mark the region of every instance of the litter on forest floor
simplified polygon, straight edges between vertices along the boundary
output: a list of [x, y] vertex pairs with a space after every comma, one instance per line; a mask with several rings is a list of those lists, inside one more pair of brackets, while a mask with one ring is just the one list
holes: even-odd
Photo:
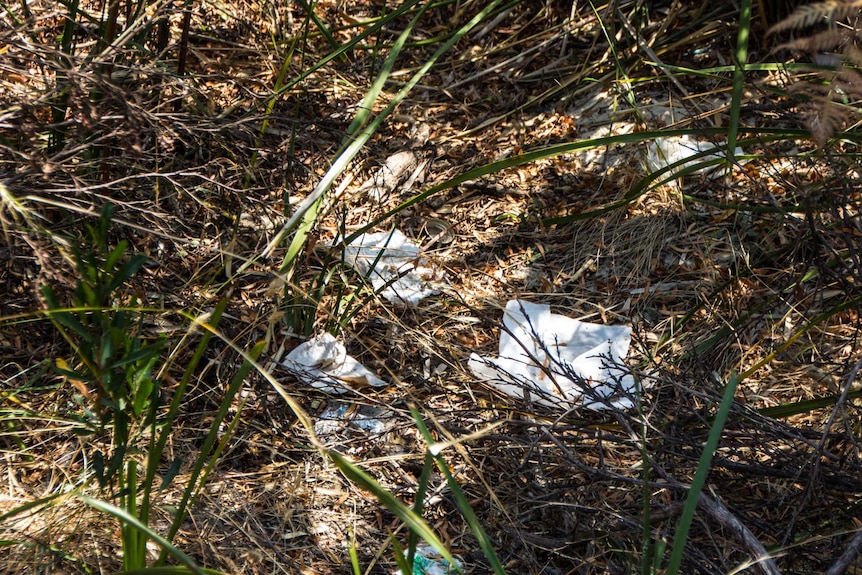
[[323, 333], [299, 345], [288, 354], [283, 362], [283, 366], [301, 381], [325, 392], [341, 394], [354, 387], [385, 386], [385, 382], [352, 357], [347, 355], [346, 348], [329, 333]]
[[512, 299], [507, 303], [500, 336], [499, 357], [491, 359], [472, 353], [468, 364], [475, 375], [502, 392], [512, 397], [543, 405], [563, 408], [586, 407], [597, 410], [610, 408], [627, 409], [634, 406], [632, 398], [637, 389], [636, 382], [623, 363], [630, 345], [631, 329], [626, 326], [609, 326], [584, 322], [550, 312], [550, 306]]
[[397, 229], [390, 232], [383, 232], [362, 234], [344, 248], [345, 262], [352, 266], [370, 281], [373, 288], [390, 302], [414, 306], [427, 296], [440, 292], [432, 285], [445, 279], [442, 270], [436, 268], [423, 256], [419, 247]]
[[[414, 575], [454, 575], [455, 573], [464, 572], [464, 564], [457, 557], [453, 558], [456, 565], [451, 564], [432, 548], [426, 544], [421, 544], [416, 547], [413, 562], [412, 571]], [[401, 570], [396, 570], [395, 575], [402, 575]]]
[[[724, 159], [726, 155], [726, 146], [707, 141], [698, 141], [686, 135], [672, 137], [658, 138], [650, 144], [648, 149], [647, 164], [649, 171], [655, 172], [665, 168], [672, 164], [686, 159], [703, 152], [715, 151], [675, 167], [672, 173], [674, 174], [703, 162], [719, 158]], [[721, 166], [713, 164], [694, 171], [697, 174], [706, 174]], [[734, 156], [744, 155], [744, 151], [740, 147], [735, 147]]]
[[392, 411], [382, 407], [337, 401], [333, 401], [318, 417], [314, 425], [315, 434], [320, 436], [338, 433], [352, 426], [373, 435], [383, 434], [386, 430], [385, 419], [391, 419], [394, 415]]

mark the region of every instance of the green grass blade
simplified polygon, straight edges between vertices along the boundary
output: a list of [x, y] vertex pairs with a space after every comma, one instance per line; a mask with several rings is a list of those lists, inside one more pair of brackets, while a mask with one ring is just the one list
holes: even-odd
[[0, 515], [0, 523], [1, 523], [10, 518], [40, 507], [46, 506], [64, 495], [62, 492], [45, 497], [36, 499], [16, 507]]
[[451, 554], [427, 523], [418, 515], [390, 492], [383, 487], [370, 475], [336, 451], [332, 450], [325, 450], [326, 454], [346, 478], [361, 488], [372, 493], [381, 503], [407, 525], [410, 530], [414, 531], [452, 565], [456, 564]]
[[[307, 69], [282, 86], [281, 90], [276, 92], [272, 97], [278, 97], [289, 91], [333, 60], [340, 57], [346, 52], [352, 49], [364, 39], [380, 31], [421, 2], [421, 0], [409, 0], [363, 31], [348, 42], [341, 45], [339, 49], [335, 50], [319, 60]], [[249, 109], [249, 114], [256, 113], [260, 107], [266, 105], [266, 101]]]
[[355, 531], [351, 535], [351, 541], [348, 550], [352, 570], [354, 575], [362, 575], [362, 571], [356, 546], [355, 535]]
[[[144, 483], [144, 494], [140, 516], [146, 524], [149, 513], [151, 492], [160, 460], [173, 428], [173, 424], [185, 395], [185, 391], [200, 361], [203, 357], [212, 336], [212, 331], [204, 330], [194, 354], [185, 369], [173, 396], [169, 407], [161, 426], [161, 432], [154, 444], [151, 444], [150, 450], [147, 460], [147, 468]], [[228, 299], [223, 299], [218, 302], [209, 318], [209, 325], [216, 326], [228, 304]], [[178, 471], [172, 466], [165, 479]], [[183, 347], [181, 342], [175, 348], [175, 353]], [[184, 340], [190, 336], [193, 331], [189, 330], [184, 337]], [[165, 369], [171, 363], [169, 359], [165, 364]], [[157, 436], [153, 432], [153, 437]]]
[[641, 454], [641, 460], [642, 470], [641, 474], [642, 482], [641, 498], [642, 514], [642, 540], [643, 549], [641, 557], [641, 575], [650, 575], [657, 551], [656, 547], [653, 543], [651, 530], [650, 513], [651, 488], [649, 483], [650, 471], [650, 461], [648, 451], [648, 438], [647, 434], [648, 426], [644, 412], [640, 394], [636, 394], [637, 412], [640, 425], [639, 450]]
[[347, 58], [345, 52], [340, 49], [341, 47], [328, 28], [319, 18], [314, 11], [314, 5], [316, 2], [309, 3], [304, 0], [296, 0], [296, 4], [302, 9], [315, 25], [332, 48], [340, 54], [340, 58], [343, 62], [347, 62]]
[[[696, 129], [689, 128], [669, 130], [641, 132], [604, 137], [552, 145], [529, 151], [517, 156], [510, 157], [471, 169], [409, 198], [396, 207], [376, 218], [347, 237], [345, 242], [349, 243], [362, 234], [404, 210], [440, 192], [454, 187], [462, 183], [516, 167], [565, 154], [602, 147], [626, 144], [640, 143], [673, 136], [722, 135], [726, 133], [727, 128], [716, 128]], [[809, 139], [810, 134], [803, 130], [740, 128], [740, 132], [758, 136], [740, 144], [791, 138]], [[574, 217], [550, 218], [542, 221], [547, 225], [570, 222], [584, 217], [579, 215]], [[629, 199], [601, 209], [603, 213], [627, 204]], [[597, 215], [598, 211], [590, 213]], [[650, 182], [659, 176], [655, 176]]]
[[[200, 453], [193, 466], [191, 473], [167, 536], [167, 540], [172, 541], [185, 518], [186, 511], [202, 485], [205, 476], [202, 472], [209, 462], [217, 458], [217, 453], [211, 451], [221, 431], [221, 424], [229, 409], [234, 397], [254, 365], [255, 361], [266, 346], [266, 342], [259, 342], [252, 350], [248, 352], [248, 356], [233, 377], [215, 415], [209, 431], [201, 447]], [[162, 564], [167, 555], [164, 548], [156, 564]]]
[[325, 455], [326, 447], [317, 439], [312, 421], [299, 402], [288, 393], [282, 384], [277, 381], [271, 374], [246, 351], [231, 341], [231, 339], [220, 333], [212, 326], [193, 317], [185, 316], [200, 327], [211, 332], [218, 337], [229, 347], [242, 357], [244, 361], [249, 364], [269, 383], [288, 405], [308, 435], [312, 444]]
[[[121, 535], [123, 551], [123, 566], [125, 570], [144, 568], [146, 561], [145, 539], [141, 532], [137, 530], [129, 523], [123, 523], [121, 530]], [[127, 461], [127, 469], [125, 475], [125, 486], [121, 482], [120, 489], [126, 493], [120, 497], [125, 500], [125, 510], [129, 515], [139, 519], [137, 504], [137, 463], [134, 459]], [[147, 525], [142, 520], [142, 524]]]
[[[757, 409], [758, 413], [764, 416], [777, 419], [785, 418], [834, 406], [844, 396], [841, 394], [836, 394], [828, 396], [799, 401]], [[862, 398], [862, 390], [851, 391], [846, 394], [846, 399], [853, 399]]]
[[424, 7], [413, 18], [400, 35], [385, 61], [380, 72], [362, 101], [354, 118], [348, 128], [345, 143], [346, 148], [324, 177], [315, 190], [296, 212], [293, 219], [300, 214], [302, 218], [279, 271], [283, 273], [293, 268], [293, 263], [307, 242], [309, 234], [315, 223], [324, 195], [334, 182], [374, 133], [381, 122], [395, 107], [384, 109], [373, 128], [359, 134], [360, 130], [367, 122], [374, 104], [393, 70], [395, 63], [412, 31], [424, 12]]
[[104, 501], [100, 500], [81, 494], [76, 494], [83, 502], [93, 508], [113, 516], [119, 520], [125, 525], [128, 525], [138, 531], [146, 537], [158, 543], [162, 548], [163, 552], [168, 553], [184, 566], [188, 568], [189, 572], [199, 575], [204, 575], [204, 573], [194, 560], [176, 547], [169, 541], [141, 522], [125, 510]]
[[[392, 99], [390, 103], [380, 113], [356, 138], [336, 160], [315, 189], [297, 208], [292, 216], [264, 251], [263, 256], [270, 254], [301, 221], [305, 221], [307, 212], [331, 186], [337, 176], [343, 172], [355, 156], [376, 131], [381, 124], [395, 109], [412, 89], [444, 53], [448, 50], [491, 12], [502, 0], [495, 0], [451, 36], [419, 69]], [[286, 257], [281, 269], [288, 269], [293, 260]], [[299, 251], [294, 250], [293, 259]], [[382, 221], [387, 218], [379, 218], [376, 222]], [[360, 234], [351, 235], [351, 240]]]
[[65, 18], [57, 59], [60, 68], [56, 73], [56, 81], [57, 91], [52, 97], [51, 111], [52, 115], [52, 126], [49, 138], [49, 149], [53, 151], [59, 150], [64, 145], [66, 134], [66, 129], [62, 124], [68, 111], [70, 93], [70, 89], [67, 83], [68, 71], [73, 67], [71, 56], [73, 49], [76, 25], [79, 13], [79, 0], [71, 0], [66, 4], [68, 8]]
[[739, 127], [740, 115], [745, 77], [745, 68], [748, 57], [748, 49], [752, 9], [752, 0], [741, 0], [739, 23], [736, 51], [736, 64], [734, 70], [732, 95], [727, 140], [727, 151], [726, 158], [729, 170], [735, 160], [734, 155]]
[[722, 400], [717, 412], [688, 493], [684, 508], [675, 532], [670, 560], [666, 571], [666, 575], [675, 575], [679, 572], [687, 539], [697, 506], [700, 495], [711, 467], [711, 463], [732, 405], [736, 389], [740, 378], [734, 373], [726, 386]]
[[[424, 507], [424, 503], [431, 477], [431, 472], [434, 466], [434, 461], [430, 452], [426, 451], [422, 470], [420, 476], [413, 506], [413, 509], [416, 514], [422, 516]], [[407, 558], [408, 564], [412, 564], [418, 542], [417, 534], [411, 531], [408, 537], [408, 556]]]
[[[403, 549], [393, 534], [389, 538], [393, 548], [396, 564], [402, 575], [414, 575], [413, 568], [413, 560], [412, 556], [406, 559]], [[414, 536], [414, 532], [412, 530], [409, 535]]]
[[[290, 42], [289, 47], [281, 65], [275, 84], [272, 95], [267, 98], [261, 124], [255, 144], [255, 149], [252, 154], [249, 163], [250, 168], [246, 178], [246, 188], [250, 185], [252, 174], [252, 170], [256, 167], [259, 154], [259, 150], [262, 145], [274, 108], [282, 92], [286, 76], [301, 38], [307, 39], [307, 33], [306, 34], [294, 36]], [[302, 26], [301, 29], [307, 32], [307, 20]], [[292, 150], [288, 157], [293, 157]]]
[[[440, 454], [431, 453], [439, 469], [444, 476], [461, 512], [471, 529], [480, 547], [491, 565], [495, 575], [506, 575], [506, 571], [501, 562], [491, 541], [474, 512], [466, 496], [449, 470], [448, 466]], [[429, 446], [435, 443], [433, 438], [423, 419], [415, 408], [410, 409], [416, 424]]]

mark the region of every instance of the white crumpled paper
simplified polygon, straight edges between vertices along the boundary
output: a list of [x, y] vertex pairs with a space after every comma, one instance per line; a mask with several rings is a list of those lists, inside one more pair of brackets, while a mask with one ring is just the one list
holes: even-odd
[[626, 409], [633, 407], [632, 395], [637, 391], [636, 382], [623, 363], [630, 345], [631, 329], [626, 326], [609, 326], [584, 322], [551, 312], [549, 306], [511, 299], [507, 304], [504, 314], [499, 347], [499, 358], [486, 358], [472, 353], [468, 364], [475, 375], [509, 396], [543, 405], [562, 408], [587, 407], [595, 410], [610, 408]]
[[431, 285], [443, 279], [443, 273], [432, 266], [422, 254], [418, 246], [397, 229], [390, 232], [369, 233], [360, 235], [344, 249], [346, 262], [369, 279], [374, 289], [390, 302], [414, 306], [427, 296], [440, 292]]
[[383, 420], [390, 419], [394, 416], [393, 412], [385, 408], [371, 405], [360, 405], [339, 401], [334, 401], [318, 416], [314, 426], [315, 434], [322, 436], [342, 432], [349, 427], [354, 427], [373, 435], [379, 435], [385, 433], [387, 425]]
[[353, 387], [375, 386], [379, 387], [387, 384], [347, 353], [343, 344], [339, 342], [330, 333], [323, 333], [299, 345], [288, 354], [282, 364], [290, 372], [303, 382], [325, 392], [339, 394], [344, 393]]
[[[715, 150], [715, 152], [684, 163], [674, 169], [673, 174], [702, 162], [716, 158], [726, 158], [725, 148], [712, 142], [696, 140], [686, 135], [655, 139], [648, 147], [647, 165], [649, 170], [655, 172], [665, 168], [670, 165], [686, 159], [699, 153]], [[710, 165], [695, 171], [694, 173], [701, 174], [711, 171], [720, 166]], [[744, 151], [738, 147], [734, 151], [735, 156], [743, 155]]]

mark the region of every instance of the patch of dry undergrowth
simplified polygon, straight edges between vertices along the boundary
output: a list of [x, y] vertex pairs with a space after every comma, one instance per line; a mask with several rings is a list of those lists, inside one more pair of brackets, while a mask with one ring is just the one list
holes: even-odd
[[[767, 547], [789, 552], [776, 560], [785, 573], [821, 572], [843, 548], [843, 533], [857, 528], [860, 482], [858, 398], [845, 396], [830, 427], [825, 424], [859, 354], [859, 189], [842, 164], [798, 153], [812, 150], [800, 141], [792, 152], [763, 144], [749, 152], [759, 155], [728, 178], [687, 178], [681, 189], [655, 189], [627, 207], [567, 225], [544, 225], [547, 218], [588, 212], [618, 200], [643, 176], [643, 150], [631, 145], [549, 159], [466, 182], [401, 212], [389, 223], [430, 246], [428, 255], [446, 270], [449, 283], [438, 296], [406, 311], [377, 300], [355, 316], [344, 333], [348, 350], [392, 383], [387, 389], [351, 396], [350, 402], [390, 408], [387, 433], [376, 437], [349, 425], [325, 441], [352, 457], [402, 500], [412, 501], [421, 471], [423, 442], [409, 416], [410, 405], [420, 406], [441, 440], [467, 435], [502, 420], [504, 425], [445, 454], [510, 573], [634, 573], [644, 546], [641, 434], [646, 437], [651, 534], [670, 539], [725, 379], [776, 355], [743, 382], [707, 487], [717, 506], [698, 515], [687, 556], [689, 572], [725, 573], [753, 554], [720, 509], [735, 517]], [[74, 73], [63, 70], [54, 45], [64, 20], [51, 3], [29, 2], [29, 13], [0, 33], [0, 176], [36, 219], [22, 222], [4, 204], [0, 316], [10, 319], [42, 308], [37, 287], [47, 281], [71, 286], [63, 245], [108, 198], [117, 205], [118, 234], [150, 259], [131, 287], [146, 306], [167, 310], [150, 333], [177, 328], [170, 309], [209, 309], [219, 297], [231, 300], [220, 328], [241, 347], [267, 339], [266, 364], [314, 416], [334, 399], [291, 382], [275, 361], [296, 343], [284, 333], [276, 270], [282, 253], [260, 260], [261, 251], [326, 169], [367, 85], [375, 51], [367, 48], [335, 60], [278, 98], [263, 134], [264, 108], [291, 40], [302, 35], [302, 13], [289, 5], [264, 9], [250, 2], [193, 4], [185, 75], [176, 74], [181, 15], [169, 14], [171, 41], [157, 60], [122, 50], [108, 74], [73, 62]], [[616, 53], [636, 85], [623, 82], [595, 13], [551, 3], [524, 3], [475, 33], [419, 86], [351, 168], [342, 195], [314, 232], [319, 245], [360, 227], [422, 189], [492, 160], [607, 129], [659, 129], [667, 123], [647, 109], [658, 101], [674, 109], [681, 97], [692, 111], [677, 110], [676, 125], [708, 127], [729, 83], [695, 78], [684, 95], [660, 72], [636, 59], [637, 43], [613, 26], [616, 17], [640, 18], [658, 56], [669, 65], [710, 67], [729, 59], [730, 6], [635, 11], [630, 3], [616, 2], [597, 10], [617, 42]], [[348, 547], [355, 542], [363, 569], [392, 572], [387, 535], [406, 537], [405, 529], [368, 494], [350, 484], [311, 447], [294, 417], [261, 377], [251, 376], [236, 410], [242, 421], [176, 542], [203, 565], [238, 573], [349, 573]], [[637, 352], [632, 361], [645, 386], [643, 413], [549, 413], [495, 394], [465, 369], [470, 352], [495, 355], [502, 305], [515, 296], [552, 304], [554, 311], [591, 321], [634, 325]], [[3, 492], [0, 514], [25, 500], [83, 484], [89, 464], [69, 431], [83, 406], [73, 386], [41, 367], [70, 352], [48, 323], [28, 317], [0, 324]], [[114, 570], [120, 565], [113, 524], [64, 498], [28, 522], [0, 524], [8, 544], [0, 553], [8, 572]], [[191, 389], [170, 455], [191, 461], [238, 357], [216, 342]], [[413, 188], [373, 201], [358, 191], [368, 175], [409, 142], [417, 125], [428, 126], [432, 162]], [[485, 562], [442, 477], [433, 477], [425, 519], [475, 573], [486, 572]], [[343, 42], [357, 23], [375, 15], [366, 4], [319, 2], [317, 12]], [[749, 125], [792, 123], [792, 101], [752, 93], [743, 112]], [[325, 39], [313, 34], [303, 41], [288, 74], [299, 74], [328, 50]], [[432, 38], [464, 14], [441, 4], [416, 38]], [[63, 142], [52, 148], [52, 109], [63, 87], [67, 95]], [[293, 277], [308, 283], [320, 272], [319, 251], [309, 250]], [[754, 411], [810, 399], [812, 408], [791, 417]], [[178, 493], [170, 486], [163, 493], [154, 527], [163, 529]], [[334, 286], [321, 299], [316, 328], [333, 321]], [[405, 70], [423, 61], [421, 45], [401, 64]], [[623, 101], [628, 89], [642, 108], [636, 115]], [[77, 42], [93, 42], [92, 31], [83, 25]], [[332, 284], [358, 285], [346, 275]]]

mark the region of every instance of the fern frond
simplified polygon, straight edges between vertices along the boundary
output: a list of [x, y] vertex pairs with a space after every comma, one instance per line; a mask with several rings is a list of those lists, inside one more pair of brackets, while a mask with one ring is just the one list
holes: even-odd
[[834, 87], [849, 95], [857, 95], [862, 89], [862, 75], [855, 69], [845, 66], [841, 66], [836, 72], [833, 82]]
[[851, 65], [862, 69], [862, 50], [861, 50], [851, 43], [846, 46], [844, 50], [844, 54]]
[[823, 148], [828, 140], [846, 124], [848, 118], [848, 114], [846, 110], [829, 99], [823, 99], [818, 102], [818, 105], [808, 117], [806, 124], [812, 135], [819, 146]]
[[829, 0], [822, 2], [817, 2], [799, 7], [789, 16], [771, 27], [767, 32], [767, 36], [780, 32], [790, 30], [799, 30], [820, 23], [827, 23], [831, 25], [837, 21], [859, 13], [862, 8], [862, 0]]
[[811, 99], [830, 98], [834, 90], [830, 83], [826, 82], [814, 82], [806, 83], [801, 82], [792, 84], [788, 88], [788, 92], [792, 94], [806, 96]]
[[832, 51], [845, 45], [851, 40], [852, 36], [847, 30], [836, 28], [829, 28], [829, 29], [819, 32], [807, 37], [803, 37], [780, 45], [775, 47], [772, 51], [777, 51], [783, 49], [788, 49], [803, 52], [821, 52]]

